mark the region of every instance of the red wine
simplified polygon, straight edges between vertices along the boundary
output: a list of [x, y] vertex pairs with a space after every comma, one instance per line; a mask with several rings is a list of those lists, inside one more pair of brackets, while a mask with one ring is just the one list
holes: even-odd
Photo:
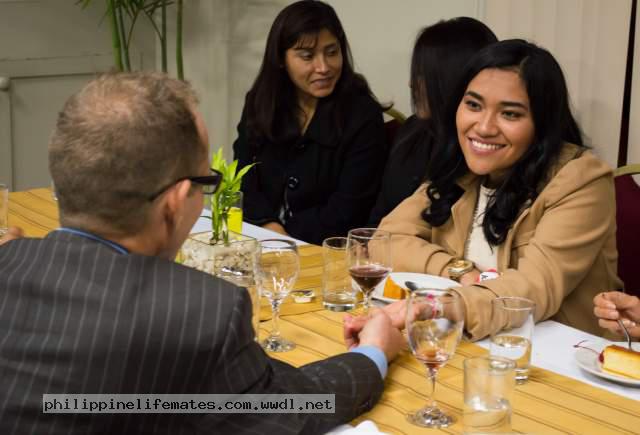
[[378, 265], [362, 265], [360, 266], [354, 266], [349, 269], [351, 277], [356, 281], [363, 291], [369, 292], [387, 276], [392, 269]]

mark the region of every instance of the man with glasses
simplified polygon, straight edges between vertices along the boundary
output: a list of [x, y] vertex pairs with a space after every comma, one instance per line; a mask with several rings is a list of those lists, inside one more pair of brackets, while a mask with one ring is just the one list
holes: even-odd
[[[254, 340], [248, 292], [222, 280], [175, 263], [173, 259], [203, 209], [203, 194], [215, 193], [222, 175], [208, 168], [208, 138], [192, 89], [185, 83], [156, 74], [111, 74], [96, 78], [66, 102], [49, 143], [49, 168], [56, 187], [62, 227], [41, 239], [20, 238], [19, 230], [12, 230], [0, 248], [0, 434], [23, 433], [318, 433], [350, 420], [371, 407], [380, 396], [387, 362], [398, 352], [402, 338], [385, 314], [377, 312], [358, 336], [359, 349], [297, 369], [269, 358]], [[42, 394], [92, 394], [323, 393], [336, 395], [336, 414], [43, 414]]]

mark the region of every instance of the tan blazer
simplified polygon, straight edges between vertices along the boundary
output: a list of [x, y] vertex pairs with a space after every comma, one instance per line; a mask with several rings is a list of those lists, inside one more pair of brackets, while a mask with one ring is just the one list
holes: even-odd
[[[594, 334], [603, 334], [593, 314], [592, 298], [599, 292], [623, 287], [616, 274], [617, 264], [614, 187], [611, 169], [590, 152], [571, 144], [565, 144], [556, 167], [550, 173], [550, 179], [535, 201], [524, 208], [509, 231], [505, 242], [498, 247], [498, 268], [502, 275], [496, 279], [456, 289], [463, 297], [466, 307], [465, 328], [474, 340], [480, 339], [501, 328], [492, 317], [491, 302], [496, 296], [522, 296], [536, 302], [535, 321], [541, 321], [549, 318]], [[425, 184], [383, 219], [379, 227], [392, 233], [393, 271], [419, 272], [445, 276], [447, 263], [454, 257], [463, 257], [482, 178], [469, 173], [457, 183], [465, 190], [462, 197], [453, 205], [451, 218], [440, 227], [432, 227], [422, 219], [421, 213], [429, 204]]]

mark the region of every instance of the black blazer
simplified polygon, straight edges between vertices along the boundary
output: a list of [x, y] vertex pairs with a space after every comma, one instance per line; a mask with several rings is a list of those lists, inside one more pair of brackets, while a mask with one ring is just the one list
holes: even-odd
[[[0, 418], [0, 434], [122, 434], [131, 433], [176, 434], [213, 433], [228, 434], [279, 434], [320, 433], [350, 420], [372, 407], [381, 395], [383, 384], [377, 366], [362, 354], [348, 353], [297, 368], [269, 358], [255, 341], [251, 323], [251, 306], [247, 291], [208, 275], [160, 258], [119, 254], [106, 245], [74, 234], [53, 232], [44, 239], [23, 239], [10, 242], [0, 247]], [[337, 413], [330, 414], [42, 414], [43, 393], [132, 393], [210, 394], [221, 393], [336, 393]]]
[[370, 216], [368, 226], [377, 227], [381, 220], [395, 208], [402, 201], [414, 193], [424, 180], [428, 163], [431, 156], [434, 140], [434, 136], [428, 120], [422, 120], [413, 115], [402, 124], [397, 134], [385, 168], [380, 191]]
[[[258, 143], [249, 143], [244, 112], [238, 127], [238, 138], [234, 144], [234, 153], [240, 168], [252, 162], [260, 162], [244, 178], [242, 188], [244, 195], [244, 217], [248, 222], [259, 225], [271, 222], [281, 222], [292, 237], [320, 245], [325, 237], [346, 235], [347, 230], [365, 225], [377, 195], [388, 148], [386, 144], [381, 107], [370, 96], [365, 94], [354, 97], [349, 106], [344, 111], [343, 130], [341, 136], [335, 125], [330, 97], [319, 101], [315, 114], [303, 136], [293, 144], [276, 144], [263, 140]], [[287, 207], [284, 220], [279, 217], [281, 206]]]

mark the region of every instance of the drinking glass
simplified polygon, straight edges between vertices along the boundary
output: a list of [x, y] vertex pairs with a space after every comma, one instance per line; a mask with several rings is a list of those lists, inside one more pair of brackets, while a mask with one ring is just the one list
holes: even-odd
[[347, 311], [355, 308], [357, 301], [357, 289], [354, 290], [349, 273], [347, 257], [347, 245], [348, 239], [345, 237], [332, 237], [324, 240], [322, 245], [323, 261], [322, 291], [324, 308], [333, 311]]
[[260, 343], [264, 349], [273, 352], [285, 352], [295, 348], [295, 344], [281, 337], [278, 324], [280, 305], [289, 293], [297, 278], [299, 271], [299, 258], [296, 244], [292, 241], [281, 239], [268, 239], [260, 242], [261, 248], [258, 273], [261, 295], [269, 300], [272, 310], [272, 329], [270, 335]]
[[490, 355], [503, 357], [513, 360], [516, 364], [516, 383], [523, 383], [527, 381], [531, 359], [532, 345], [532, 337], [534, 326], [534, 317], [535, 303], [529, 299], [518, 297], [499, 297], [492, 301], [493, 319], [501, 325], [501, 329], [490, 336]]
[[227, 226], [228, 230], [238, 233], [242, 233], [243, 215], [243, 191], [238, 191], [230, 194], [229, 200], [231, 204], [228, 212], [227, 221]]
[[454, 354], [462, 335], [464, 320], [462, 301], [458, 294], [450, 290], [422, 288], [410, 292], [407, 304], [406, 319], [406, 327], [409, 344], [414, 356], [427, 367], [427, 376], [431, 384], [429, 401], [425, 407], [411, 413], [407, 417], [409, 422], [418, 426], [431, 428], [448, 427], [454, 420], [439, 409], [433, 397], [436, 383], [437, 373]]
[[349, 231], [348, 235], [347, 250], [348, 256], [349, 272], [354, 281], [356, 282], [363, 294], [363, 308], [365, 313], [368, 313], [370, 305], [370, 296], [372, 291], [391, 271], [391, 263], [390, 244], [391, 236], [389, 232], [376, 229], [377, 228], [357, 228]]
[[468, 358], [464, 360], [464, 399], [463, 420], [464, 434], [470, 434], [511, 433], [512, 398], [515, 388], [515, 363], [511, 360], [500, 357], [488, 356], [482, 357]]
[[0, 183], [0, 237], [1, 237], [8, 232], [8, 221], [9, 193], [8, 186]]

